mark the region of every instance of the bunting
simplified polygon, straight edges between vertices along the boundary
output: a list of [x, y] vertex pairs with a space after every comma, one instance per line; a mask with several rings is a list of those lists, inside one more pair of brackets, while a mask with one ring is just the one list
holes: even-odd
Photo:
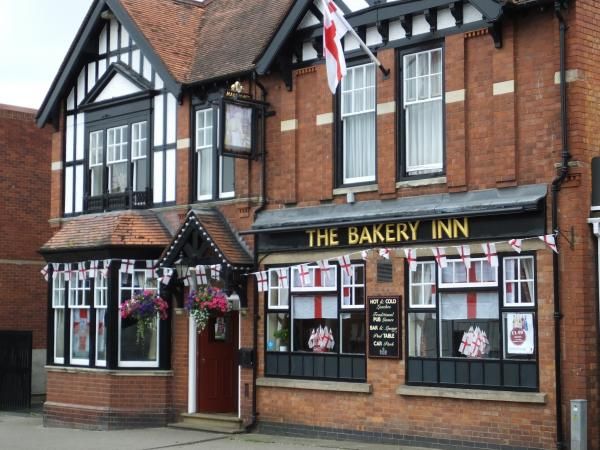
[[446, 268], [447, 266], [447, 259], [445, 253], [445, 248], [441, 247], [435, 247], [431, 249], [433, 253], [436, 262], [440, 268]]
[[494, 243], [484, 243], [486, 244], [481, 244], [487, 260], [491, 267], [498, 267], [498, 258], [495, 245]]
[[405, 248], [404, 251], [409, 268], [410, 272], [414, 272], [416, 270], [417, 266], [417, 262], [415, 252], [416, 251], [412, 248]]
[[268, 290], [268, 276], [267, 271], [263, 271], [259, 272], [256, 272], [255, 275], [257, 280], [257, 284], [258, 292], [264, 292]]
[[457, 246], [455, 247], [457, 250], [461, 260], [465, 266], [467, 270], [471, 268], [470, 247], [467, 245], [460, 245], [462, 246]]
[[558, 251], [555, 240], [555, 236], [550, 234], [551, 235], [538, 236], [538, 238], [544, 242], [547, 246], [549, 248], [553, 251], [558, 254]]
[[276, 273], [278, 281], [278, 287], [286, 289], [289, 288], [288, 269], [286, 268], [276, 268]]
[[508, 241], [510, 246], [512, 247], [514, 251], [520, 254], [522, 249], [522, 239], [512, 239]]

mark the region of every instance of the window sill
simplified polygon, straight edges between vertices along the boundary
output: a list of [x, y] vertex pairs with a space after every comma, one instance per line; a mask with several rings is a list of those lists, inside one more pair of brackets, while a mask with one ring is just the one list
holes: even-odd
[[145, 369], [135, 370], [128, 369], [120, 370], [112, 370], [101, 368], [91, 368], [67, 366], [63, 367], [52, 365], [46, 365], [45, 368], [47, 372], [78, 373], [90, 373], [107, 375], [112, 376], [130, 376], [161, 377], [169, 377], [173, 376], [173, 370], [149, 370]]
[[299, 389], [338, 392], [360, 393], [369, 394], [372, 392], [372, 385], [369, 383], [356, 383], [331, 381], [294, 379], [282, 378], [275, 378], [259, 377], [256, 381], [256, 385], [262, 387], [271, 387], [278, 388]]
[[353, 186], [347, 187], [337, 188], [333, 190], [333, 195], [345, 195], [348, 193], [374, 192], [378, 190], [378, 184], [369, 184], [367, 185], [363, 185]]
[[396, 390], [396, 394], [402, 396], [428, 397], [445, 398], [468, 400], [475, 400], [505, 402], [540, 404], [545, 404], [547, 395], [543, 393], [510, 391], [483, 390], [475, 389], [465, 389], [441, 387], [418, 386], [400, 385]]
[[402, 181], [396, 183], [396, 188], [415, 187], [434, 185], [443, 184], [447, 184], [447, 177], [441, 176], [442, 177], [426, 178], [412, 180]]

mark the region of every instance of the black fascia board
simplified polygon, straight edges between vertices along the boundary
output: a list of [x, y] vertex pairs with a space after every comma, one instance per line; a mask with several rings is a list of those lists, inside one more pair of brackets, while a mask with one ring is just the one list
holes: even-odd
[[117, 73], [122, 75], [130, 81], [142, 91], [148, 91], [152, 90], [151, 84], [141, 76], [120, 62], [115, 62], [109, 66], [109, 68], [97, 82], [93, 88], [84, 99], [80, 105], [80, 108], [91, 104], [110, 82]]
[[41, 248], [37, 251], [43, 257], [46, 262], [63, 263], [71, 263], [85, 261], [107, 259], [127, 259], [134, 255], [140, 259], [158, 259], [165, 247], [161, 245], [151, 246], [130, 246], [108, 245], [70, 248], [50, 249]]
[[290, 10], [286, 15], [279, 28], [265, 49], [261, 56], [256, 59], [256, 72], [260, 75], [264, 75], [269, 69], [271, 65], [285, 44], [288, 38], [296, 29], [313, 3], [313, 0], [296, 0]]
[[48, 121], [52, 113], [55, 109], [63, 94], [67, 84], [73, 77], [73, 71], [79, 64], [81, 56], [80, 56], [90, 37], [97, 27], [97, 23], [100, 18], [101, 13], [106, 5], [105, 0], [96, 0], [90, 7], [55, 77], [36, 115], [36, 124], [41, 129]]
[[167, 90], [171, 92], [176, 98], [180, 98], [182, 86], [177, 82], [162, 60], [156, 53], [143, 34], [139, 30], [137, 26], [130, 17], [118, 0], [105, 0], [107, 4], [116, 16], [119, 21], [127, 30], [132, 38], [136, 43], [141, 51], [141, 54], [148, 59], [154, 69], [161, 77]]

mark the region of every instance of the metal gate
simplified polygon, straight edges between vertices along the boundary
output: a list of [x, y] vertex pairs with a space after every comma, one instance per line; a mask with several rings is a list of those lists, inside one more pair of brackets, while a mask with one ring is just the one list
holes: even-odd
[[32, 355], [32, 332], [28, 331], [0, 331], [0, 410], [7, 410], [29, 408], [31, 400], [31, 377]]

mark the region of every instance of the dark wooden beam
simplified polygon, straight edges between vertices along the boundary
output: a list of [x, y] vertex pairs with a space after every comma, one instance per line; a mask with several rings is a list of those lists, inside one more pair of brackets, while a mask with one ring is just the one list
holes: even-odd
[[412, 35], [412, 25], [413, 21], [412, 18], [412, 14], [406, 14], [401, 16], [400, 16], [399, 20], [402, 27], [405, 31], [405, 34], [406, 38], [410, 38]]
[[437, 8], [430, 8], [424, 11], [424, 16], [427, 22], [430, 26], [430, 32], [435, 32], [437, 29], [437, 15], [438, 13]]
[[455, 20], [457, 26], [461, 26], [463, 23], [463, 1], [461, 0], [456, 0], [458, 1], [453, 1], [449, 6], [451, 13]]
[[493, 39], [495, 47], [495, 48], [499, 49], [502, 48], [503, 43], [502, 40], [502, 31], [501, 24], [498, 22], [494, 22], [488, 29], [489, 33]]
[[387, 20], [383, 20], [376, 23], [376, 27], [378, 32], [381, 36], [383, 45], [386, 45], [389, 40], [389, 21]]

